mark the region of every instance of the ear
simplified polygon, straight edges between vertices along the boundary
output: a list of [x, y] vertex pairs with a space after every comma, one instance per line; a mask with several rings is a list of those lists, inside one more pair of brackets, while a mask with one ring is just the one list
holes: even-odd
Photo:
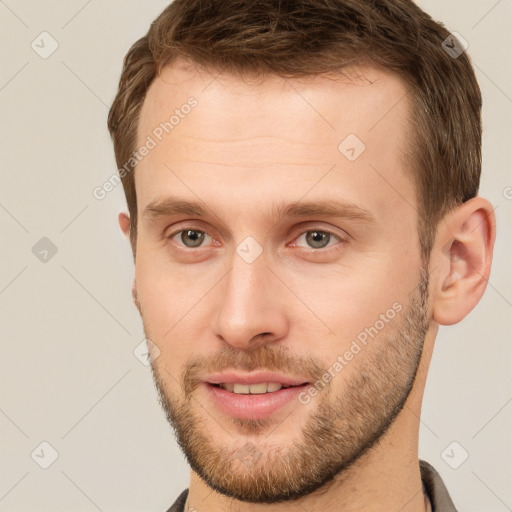
[[130, 238], [130, 218], [128, 214], [127, 213], [121, 212], [118, 216], [118, 222], [122, 232], [129, 240]]
[[[130, 218], [128, 214], [121, 212], [118, 216], [118, 220], [121, 230], [130, 242]], [[140, 303], [138, 299], [138, 295], [136, 281], [135, 276], [132, 285], [132, 298], [135, 305], [141, 314]]]
[[489, 278], [496, 231], [494, 209], [488, 200], [476, 196], [450, 211], [439, 224], [431, 255], [431, 266], [435, 276], [431, 290], [433, 299], [432, 320], [442, 325], [450, 325], [460, 322], [478, 303], [484, 292]]

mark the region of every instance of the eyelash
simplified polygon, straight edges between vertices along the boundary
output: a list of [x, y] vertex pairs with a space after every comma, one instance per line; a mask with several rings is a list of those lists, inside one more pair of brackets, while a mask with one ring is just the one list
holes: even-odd
[[[295, 241], [300, 237], [308, 233], [317, 232], [323, 233], [335, 238], [338, 242], [342, 244], [348, 240], [331, 231], [326, 229], [317, 228], [313, 228], [302, 231], [297, 234], [294, 238]], [[198, 229], [193, 227], [185, 227], [166, 236], [167, 239], [172, 240], [178, 235], [184, 232], [189, 231], [195, 231], [201, 233], [203, 233], [213, 239], [215, 238], [209, 232], [202, 229]], [[195, 247], [188, 247], [183, 244], [178, 245], [180, 250], [188, 251], [192, 251], [196, 249], [203, 249], [206, 247], [202, 245]], [[311, 251], [318, 252], [327, 250], [332, 246], [328, 244], [330, 244], [331, 240], [329, 240], [327, 247], [318, 248], [308, 247]]]

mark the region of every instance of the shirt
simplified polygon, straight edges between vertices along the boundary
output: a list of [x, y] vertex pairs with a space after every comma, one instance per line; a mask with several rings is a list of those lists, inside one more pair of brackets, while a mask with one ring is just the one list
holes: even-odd
[[[448, 492], [440, 476], [434, 468], [428, 463], [424, 461], [420, 461], [420, 468], [422, 481], [431, 503], [432, 512], [457, 512]], [[180, 495], [174, 503], [166, 512], [186, 512], [184, 509], [189, 490], [185, 489]]]

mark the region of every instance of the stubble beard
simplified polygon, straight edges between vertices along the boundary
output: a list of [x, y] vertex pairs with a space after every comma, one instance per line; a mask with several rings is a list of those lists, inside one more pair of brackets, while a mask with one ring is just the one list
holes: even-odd
[[[261, 503], [272, 503], [295, 500], [311, 493], [342, 474], [378, 442], [390, 427], [403, 407], [413, 387], [422, 353], [424, 340], [427, 330], [428, 273], [423, 269], [420, 283], [411, 294], [411, 299], [400, 315], [393, 320], [397, 325], [389, 325], [349, 363], [355, 366], [335, 398], [331, 397], [337, 377], [317, 395], [318, 403], [305, 422], [299, 438], [291, 440], [288, 446], [280, 446], [272, 442], [272, 432], [278, 428], [271, 418], [260, 420], [245, 420], [230, 417], [228, 425], [221, 426], [200, 406], [193, 393], [200, 384], [199, 374], [205, 370], [204, 359], [199, 358], [186, 366], [182, 376], [180, 397], [172, 396], [165, 385], [170, 376], [153, 361], [153, 376], [161, 404], [178, 442], [191, 467], [207, 485], [221, 494], [244, 502]], [[238, 368], [248, 371], [258, 368], [319, 376], [326, 372], [316, 359], [300, 360], [288, 356], [271, 345], [259, 345], [253, 352], [243, 352], [231, 347], [207, 360], [216, 371], [225, 368]], [[225, 444], [218, 441], [224, 435], [230, 439]], [[218, 436], [210, 435], [215, 428], [222, 433]], [[301, 373], [305, 368], [310, 373]]]

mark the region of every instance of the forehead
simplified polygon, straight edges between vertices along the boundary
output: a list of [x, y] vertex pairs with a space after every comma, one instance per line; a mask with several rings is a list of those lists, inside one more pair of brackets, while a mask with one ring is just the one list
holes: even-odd
[[[228, 73], [209, 71], [177, 59], [172, 65], [167, 65], [151, 84], [143, 105], [138, 129], [139, 137], [150, 132], [159, 123], [168, 119], [170, 115], [191, 97], [196, 98], [204, 115], [200, 126], [194, 125], [192, 129], [202, 128], [214, 131], [218, 138], [232, 136], [233, 123], [237, 129], [242, 125], [245, 134], [256, 135], [260, 133], [282, 135], [280, 129], [285, 126], [295, 134], [303, 133], [306, 126], [302, 124], [298, 126], [289, 122], [301, 117], [312, 128], [307, 135], [325, 139], [335, 138], [340, 135], [342, 130], [351, 129], [362, 134], [373, 129], [390, 114], [384, 126], [405, 118], [408, 110], [407, 89], [403, 81], [394, 73], [376, 66], [354, 66], [336, 74], [294, 78], [284, 78], [273, 75], [268, 75], [258, 78], [245, 77], [241, 78]], [[231, 123], [205, 123], [207, 114], [218, 116], [218, 121], [231, 121]], [[244, 115], [256, 107], [260, 115], [255, 118], [248, 118]], [[185, 122], [179, 131], [184, 135], [188, 130]], [[269, 122], [265, 123], [264, 115]]]
[[[248, 194], [257, 187], [270, 197], [277, 187], [281, 200], [285, 194], [283, 183], [294, 179], [315, 181], [332, 166], [336, 166], [338, 183], [355, 199], [373, 199], [375, 208], [398, 199], [390, 196], [390, 186], [410, 197], [413, 190], [411, 175], [404, 164], [404, 154], [410, 132], [408, 89], [401, 79], [389, 71], [373, 66], [359, 66], [344, 70], [343, 74], [296, 78], [269, 76], [260, 79], [240, 78], [229, 74], [212, 72], [178, 61], [165, 67], [150, 86], [141, 111], [138, 129], [138, 148], [150, 137], [156, 145], [137, 166], [135, 175], [139, 209], [160, 195], [173, 195], [177, 175], [186, 176], [189, 183], [208, 183], [215, 187], [234, 187], [243, 194], [243, 187]], [[176, 171], [171, 175], [169, 167]]]

